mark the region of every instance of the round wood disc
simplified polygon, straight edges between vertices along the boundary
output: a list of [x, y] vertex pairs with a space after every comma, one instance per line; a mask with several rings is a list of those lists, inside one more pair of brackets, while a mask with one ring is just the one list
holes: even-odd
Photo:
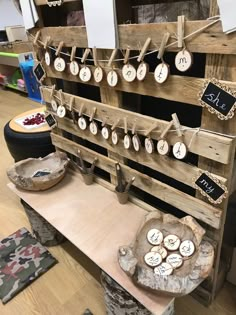
[[87, 126], [87, 121], [84, 117], [80, 117], [78, 120], [78, 125], [81, 130], [86, 130]]
[[119, 80], [117, 72], [113, 70], [112, 69], [109, 73], [108, 71], [107, 78], [107, 83], [110, 85], [108, 86], [114, 87], [118, 84], [118, 80]]
[[70, 73], [75, 76], [77, 76], [79, 73], [79, 66], [77, 62], [75, 61], [71, 61], [69, 65]]
[[51, 106], [54, 112], [57, 112], [58, 105], [56, 101], [53, 99], [51, 101]]
[[135, 80], [136, 76], [136, 70], [134, 66], [128, 63], [124, 65], [122, 69], [122, 75], [125, 81], [126, 80], [128, 82], [133, 82]]
[[119, 138], [117, 133], [114, 129], [114, 131], [112, 131], [112, 143], [115, 145], [117, 145], [119, 141]]
[[66, 113], [66, 108], [62, 105], [60, 105], [57, 109], [57, 113], [58, 117], [62, 118], [65, 117]]
[[178, 70], [182, 72], [189, 70], [192, 65], [193, 61], [193, 57], [192, 53], [187, 50], [188, 49], [184, 49], [180, 51], [179, 51], [176, 56], [175, 59], [175, 65], [177, 69]]
[[104, 74], [103, 69], [99, 66], [95, 68], [94, 72], [93, 76], [94, 74], [94, 78], [95, 82], [99, 83], [103, 80]]
[[160, 276], [168, 276], [172, 274], [173, 272], [173, 268], [169, 263], [163, 262], [162, 264], [154, 268], [154, 273]]
[[172, 254], [168, 256], [167, 255], [166, 262], [168, 263], [175, 269], [176, 269], [182, 266], [183, 262], [183, 257], [182, 259], [181, 255], [174, 253]]
[[180, 240], [178, 236], [174, 235], [170, 235], [172, 234], [168, 235], [164, 238], [164, 245], [167, 250], [174, 251], [178, 249], [180, 245]]
[[51, 57], [49, 52], [47, 51], [46, 51], [44, 56], [45, 62], [47, 66], [50, 66], [51, 62]]
[[183, 241], [180, 245], [180, 249], [179, 247], [180, 254], [184, 257], [189, 257], [193, 255], [195, 251], [195, 247], [194, 243], [190, 240], [187, 240]]
[[131, 145], [131, 141], [132, 143], [131, 138], [127, 133], [124, 137], [124, 148], [126, 149], [130, 149]]
[[59, 72], [63, 72], [65, 70], [66, 66], [65, 60], [62, 58], [61, 57], [57, 57], [54, 61], [54, 66], [55, 70]]
[[149, 252], [144, 256], [144, 260], [147, 265], [153, 267], [155, 267], [161, 264], [162, 262], [162, 258], [160, 254], [156, 252]]
[[154, 151], [154, 144], [152, 139], [150, 138], [146, 138], [145, 141], [145, 149], [147, 153], [152, 154]]
[[160, 63], [156, 68], [154, 72], [154, 77], [157, 83], [161, 84], [165, 82], [167, 79], [169, 75], [169, 65], [165, 63]]
[[109, 139], [110, 135], [110, 131], [108, 127], [104, 126], [102, 129], [101, 133], [104, 139], [107, 140]]
[[167, 141], [163, 139], [160, 139], [157, 144], [157, 150], [160, 155], [165, 155], [169, 153], [170, 149], [170, 147]]
[[154, 228], [154, 229], [149, 230], [147, 234], [147, 239], [150, 244], [155, 245], [160, 245], [162, 243], [163, 239], [163, 235], [161, 231], [157, 229]]
[[90, 131], [93, 135], [97, 135], [98, 131], [98, 127], [96, 122], [94, 121], [92, 121], [89, 126]]
[[132, 141], [134, 149], [136, 152], [139, 152], [141, 147], [141, 143], [139, 138], [138, 135], [134, 135], [132, 138]]
[[188, 150], [187, 151], [187, 146], [182, 142], [178, 142], [174, 144], [173, 149], [173, 154], [175, 158], [180, 159], [180, 160], [185, 158], [187, 154]]
[[80, 71], [79, 73], [79, 77], [81, 81], [85, 82], [89, 82], [92, 76], [92, 74], [90, 68], [87, 66], [83, 66]]
[[151, 251], [154, 251], [159, 253], [162, 257], [164, 259], [167, 257], [168, 253], [166, 249], [166, 248], [161, 245], [156, 246], [152, 247]]
[[144, 80], [149, 70], [149, 65], [147, 63], [143, 62], [141, 62], [138, 67], [136, 76], [137, 78], [137, 80], [142, 81]]

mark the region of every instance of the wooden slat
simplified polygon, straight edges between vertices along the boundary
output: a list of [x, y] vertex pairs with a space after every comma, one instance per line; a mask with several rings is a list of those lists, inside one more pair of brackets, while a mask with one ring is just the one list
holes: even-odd
[[[122, 170], [127, 180], [135, 175], [135, 181], [133, 185], [146, 192], [166, 202], [175, 207], [216, 228], [220, 227], [221, 210], [200, 200], [186, 194], [161, 182], [139, 172], [125, 165], [122, 165]], [[76, 156], [79, 148], [84, 159], [91, 163], [94, 159], [95, 155], [98, 159], [97, 166], [115, 176], [115, 165], [116, 161], [109, 158], [64, 138], [55, 134], [52, 134], [52, 141], [55, 146]]]
[[[118, 26], [119, 38], [119, 49], [125, 49], [129, 46], [131, 50], [140, 50], [140, 44], [142, 45], [149, 36], [152, 40], [150, 50], [156, 49], [160, 47], [163, 35], [167, 31], [174, 35], [177, 31], [177, 22], [166, 23], [136, 24], [120, 25]], [[236, 38], [234, 33], [227, 35], [222, 32], [221, 22], [218, 23], [195, 35], [185, 41], [188, 48], [191, 52], [206, 53], [232, 54], [236, 54]], [[88, 47], [88, 45], [85, 27], [80, 27], [75, 26], [71, 27], [46, 27], [41, 30], [41, 38], [44, 42], [47, 36], [51, 36], [52, 40], [52, 45], [58, 46], [59, 42], [63, 41], [66, 47], [71, 47], [76, 46], [82, 48]], [[187, 21], [186, 23], [185, 34], [187, 35], [211, 23], [210, 21]], [[178, 51], [177, 45], [166, 48], [169, 51]], [[170, 43], [176, 40], [172, 39], [171, 38]], [[36, 33], [37, 29], [31, 32]]]
[[[158, 140], [161, 132], [167, 126], [168, 122], [125, 110], [123, 109], [117, 108], [97, 102], [76, 96], [75, 101], [74, 108], [79, 111], [81, 104], [84, 104], [84, 114], [90, 115], [93, 107], [97, 107], [96, 119], [102, 121], [105, 116], [109, 117], [106, 123], [112, 125], [114, 122], [114, 118], [120, 118], [121, 122], [118, 126], [123, 128], [122, 122], [124, 117], [127, 117], [128, 127], [131, 129], [133, 125], [134, 119], [137, 119], [137, 130], [139, 134], [144, 135], [147, 130], [156, 122], [158, 125], [158, 133], [154, 132], [151, 135], [152, 138]], [[186, 130], [184, 134], [184, 140], [187, 145], [192, 141], [191, 147], [189, 148], [190, 152], [194, 153], [224, 164], [227, 164], [231, 153], [232, 147], [233, 139], [203, 131], [199, 131], [198, 135], [192, 136], [197, 132], [194, 130]], [[168, 142], [172, 145], [180, 140], [175, 132], [171, 132], [167, 137]], [[50, 95], [50, 89], [46, 88], [42, 88], [43, 97], [46, 102], [50, 103], [51, 100]], [[72, 95], [64, 93], [65, 99], [69, 103], [70, 96]]]
[[[121, 70], [116, 68], [117, 73], [119, 74], [120, 80], [115, 88], [112, 89], [115, 91], [121, 91], [131, 93], [133, 93], [161, 98], [169, 100], [197, 106], [201, 106], [199, 102], [199, 93], [202, 89], [204, 85], [205, 80], [200, 78], [187, 77], [183, 76], [174, 75], [170, 75], [167, 81], [162, 85], [159, 84], [155, 81], [153, 73], [149, 73], [143, 82], [135, 80], [134, 82], [130, 83], [122, 79]], [[61, 79], [67, 81], [85, 83], [80, 80], [79, 76], [74, 76], [67, 71], [65, 72], [57, 72], [53, 67], [49, 67], [44, 64], [45, 69], [48, 77]], [[99, 85], [93, 78], [85, 84], [97, 86], [104, 88], [111, 89], [107, 83], [108, 82], [104, 79]], [[236, 90], [236, 83], [229, 81], [221, 81], [221, 83], [225, 84], [233, 90]], [[90, 66], [92, 73], [96, 67]], [[109, 69], [104, 69], [104, 71], [107, 75]]]

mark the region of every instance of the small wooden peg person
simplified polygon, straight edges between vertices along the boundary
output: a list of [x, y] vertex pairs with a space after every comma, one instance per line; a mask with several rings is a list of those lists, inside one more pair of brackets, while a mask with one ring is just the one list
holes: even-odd
[[133, 82], [135, 80], [136, 76], [136, 70], [134, 66], [129, 63], [130, 52], [130, 48], [128, 47], [126, 50], [125, 56], [124, 59], [124, 66], [122, 68], [122, 75], [124, 79], [128, 82]]
[[137, 80], [142, 81], [144, 80], [149, 70], [149, 65], [143, 61], [147, 50], [148, 50], [149, 47], [151, 42], [151, 38], [147, 38], [147, 39], [141, 50], [141, 51], [137, 60], [140, 64], [139, 64], [136, 75], [137, 79]]
[[152, 140], [150, 135], [152, 131], [153, 132], [158, 126], [157, 123], [155, 123], [146, 131], [145, 136], [148, 138], [145, 138], [145, 149], [147, 153], [152, 154], [154, 151], [154, 145], [153, 140]]
[[111, 139], [112, 137], [112, 143], [115, 145], [117, 145], [119, 141], [119, 136], [117, 131], [116, 128], [118, 125], [120, 121], [119, 117], [114, 123], [111, 128], [112, 132]]
[[57, 114], [59, 118], [61, 118], [65, 117], [66, 113], [66, 109], [64, 105], [65, 104], [64, 97], [62, 90], [59, 90], [60, 100], [60, 105], [57, 109]]
[[154, 73], [154, 77], [157, 83], [161, 84], [165, 82], [167, 79], [169, 75], [170, 69], [169, 71], [169, 66], [165, 61], [164, 63], [163, 57], [165, 50], [165, 48], [167, 44], [170, 37], [170, 33], [168, 32], [166, 32], [163, 37], [160, 48], [158, 53], [157, 58], [162, 61], [161, 63], [156, 66]]
[[178, 47], [182, 49], [177, 53], [177, 54], [175, 58], [175, 65], [177, 69], [178, 70], [182, 72], [189, 70], [193, 63], [193, 57], [192, 53], [188, 50], [186, 48], [185, 41], [184, 43], [185, 29], [185, 17], [183, 14], [182, 16], [178, 16], [177, 31], [177, 33]]
[[132, 130], [132, 141], [134, 149], [137, 152], [139, 152], [141, 147], [141, 142], [136, 132], [136, 128], [137, 120], [135, 119]]
[[99, 83], [103, 80], [104, 76], [104, 72], [102, 68], [99, 64], [97, 58], [97, 50], [95, 46], [93, 49], [93, 57], [95, 68], [93, 75], [94, 77], [95, 82]]
[[79, 111], [78, 125], [81, 130], [86, 130], [88, 125], [86, 118], [83, 116], [84, 104], [82, 104]]
[[56, 51], [55, 54], [57, 58], [54, 61], [54, 66], [55, 70], [59, 72], [63, 72], [65, 70], [66, 66], [65, 60], [60, 56], [61, 51], [64, 44], [64, 43], [65, 42], [61, 41], [58, 46]]
[[185, 144], [183, 140], [183, 134], [181, 130], [181, 126], [178, 118], [176, 113], [175, 113], [173, 114], [172, 115], [173, 123], [177, 132], [178, 136], [178, 137], [182, 138], [181, 140], [174, 144], [173, 149], [173, 153], [174, 157], [180, 160], [185, 158], [188, 152], [187, 146]]
[[132, 141], [130, 135], [128, 133], [127, 118], [128, 117], [124, 117], [124, 130], [125, 134], [124, 139], [124, 148], [126, 149], [130, 149]]
[[51, 38], [52, 37], [48, 36], [47, 35], [46, 40], [44, 44], [44, 51], [45, 49], [44, 58], [45, 62], [47, 66], [50, 66], [51, 62], [51, 56], [49, 51], [48, 46], [51, 40]]
[[82, 57], [81, 62], [82, 64], [83, 62], [83, 65], [79, 73], [79, 77], [81, 81], [85, 82], [89, 82], [92, 76], [92, 73], [90, 69], [85, 63], [87, 59], [89, 54], [90, 54], [90, 49], [88, 48], [86, 48]]
[[75, 76], [77, 76], [79, 73], [79, 65], [77, 61], [75, 60], [75, 56], [77, 47], [75, 46], [73, 46], [71, 50], [70, 60], [69, 69], [71, 74]]
[[170, 146], [166, 139], [166, 135], [169, 131], [173, 125], [173, 120], [171, 120], [167, 125], [160, 136], [160, 140], [159, 138], [157, 145], [157, 150], [160, 155], [166, 155], [168, 154], [170, 150]]
[[94, 135], [97, 135], [98, 131], [98, 126], [96, 122], [94, 121], [94, 117], [96, 113], [97, 109], [98, 108], [94, 107], [91, 115], [89, 120], [90, 122], [89, 128], [91, 133]]
[[109, 67], [113, 68], [108, 72], [107, 77], [107, 82], [109, 86], [114, 87], [118, 84], [119, 78], [117, 73], [114, 69], [113, 67], [113, 63], [118, 51], [118, 49], [115, 49], [113, 50], [108, 63], [108, 67]]
[[101, 133], [103, 138], [106, 140], [108, 140], [110, 136], [110, 130], [108, 126], [107, 127], [106, 123], [108, 119], [108, 117], [106, 116], [102, 123], [102, 129]]

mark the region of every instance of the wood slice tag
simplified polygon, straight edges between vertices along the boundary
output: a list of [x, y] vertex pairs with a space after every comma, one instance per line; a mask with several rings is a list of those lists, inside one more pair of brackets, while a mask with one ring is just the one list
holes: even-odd
[[155, 245], [160, 245], [162, 243], [163, 239], [163, 235], [161, 231], [157, 229], [154, 228], [154, 229], [149, 230], [147, 234], [147, 239], [150, 244]]
[[95, 82], [99, 83], [103, 80], [104, 74], [103, 69], [99, 66], [95, 68], [94, 73], [94, 78]]
[[138, 67], [136, 76], [137, 78], [137, 80], [142, 81], [144, 80], [149, 70], [149, 65], [147, 63], [143, 62], [142, 61]]
[[119, 141], [119, 137], [117, 132], [115, 131], [116, 130], [112, 131], [112, 143], [115, 145], [117, 145]]
[[62, 105], [60, 105], [57, 109], [57, 113], [58, 117], [62, 118], [65, 117], [66, 113], [66, 108]]
[[192, 65], [193, 61], [193, 57], [192, 53], [187, 50], [188, 49], [184, 49], [180, 51], [179, 51], [176, 56], [175, 59], [175, 65], [177, 69], [178, 70], [182, 72], [189, 70]]
[[63, 72], [65, 70], [66, 66], [65, 60], [62, 58], [61, 57], [57, 57], [54, 61], [54, 66], [55, 70], [59, 72]]
[[165, 63], [160, 63], [156, 68], [154, 72], [154, 77], [157, 83], [161, 84], [165, 82], [167, 79], [169, 75], [169, 65]]
[[90, 68], [86, 66], [83, 66], [80, 71], [79, 73], [79, 77], [81, 81], [85, 82], [89, 82], [92, 76], [92, 74]]
[[136, 70], [134, 66], [128, 63], [124, 65], [122, 69], [122, 75], [124, 79], [128, 82], [133, 82], [136, 78]]
[[173, 154], [175, 158], [180, 160], [185, 158], [187, 154], [188, 150], [187, 151], [187, 146], [182, 142], [178, 142], [174, 144], [173, 149]]
[[110, 85], [108, 86], [115, 87], [118, 83], [118, 75], [116, 71], [112, 70], [109, 73], [108, 71], [107, 78], [107, 83]]
[[195, 251], [195, 247], [194, 243], [190, 240], [187, 240], [183, 241], [180, 245], [180, 249], [179, 247], [180, 254], [184, 257], [189, 257], [193, 255]]
[[180, 240], [178, 236], [174, 235], [167, 235], [164, 239], [164, 245], [167, 250], [174, 251], [178, 249], [180, 245]]
[[157, 144], [157, 150], [160, 155], [165, 155], [169, 153], [170, 149], [170, 147], [167, 141], [163, 139], [160, 139]]
[[194, 187], [198, 190], [199, 190], [202, 195], [207, 197], [210, 202], [214, 204], [218, 204], [222, 202], [225, 197], [226, 199], [228, 192], [227, 188], [225, 185], [221, 184], [219, 180], [218, 179], [213, 177], [210, 173], [201, 171], [199, 177], [193, 179]]
[[59, 7], [63, 2], [63, 0], [47, 0], [47, 3], [49, 7], [56, 6], [58, 5]]
[[149, 252], [144, 256], [144, 260], [147, 265], [153, 267], [155, 267], [161, 264], [162, 262], [162, 258], [160, 254], [156, 252]]
[[75, 61], [71, 61], [69, 65], [70, 73], [75, 76], [77, 76], [79, 73], [79, 66], [77, 62]]
[[40, 63], [36, 64], [36, 65], [33, 70], [34, 75], [36, 79], [39, 83], [43, 83], [42, 82], [46, 76], [46, 73], [41, 63]]
[[57, 108], [58, 108], [57, 102], [53, 99], [51, 101], [51, 106], [54, 112], [57, 112]]
[[152, 154], [154, 151], [154, 144], [152, 139], [150, 138], [146, 138], [145, 141], [145, 149], [148, 154]]
[[173, 272], [173, 267], [168, 263], [164, 262], [159, 266], [154, 268], [154, 273], [160, 276], [168, 276], [172, 274]]
[[170, 264], [174, 269], [180, 268], [183, 264], [183, 257], [182, 259], [181, 255], [173, 253], [174, 254], [169, 255], [166, 259], [166, 262]]
[[159, 246], [155, 246], [150, 250], [152, 251], [159, 252], [157, 253], [161, 254], [162, 258], [165, 259], [167, 257], [168, 253], [166, 249], [166, 248], [161, 245], [157, 245]]
[[230, 88], [225, 85], [222, 84], [215, 79], [211, 79], [213, 80], [207, 80], [204, 85], [203, 90], [200, 94], [200, 104], [208, 109], [209, 112], [217, 115], [218, 118], [222, 120], [227, 120], [233, 117], [236, 106], [236, 92], [232, 91]]
[[78, 125], [81, 130], [86, 130], [88, 123], [87, 125], [87, 120], [83, 117], [79, 117], [78, 121]]
[[47, 66], [50, 66], [51, 62], [51, 57], [49, 52], [47, 50], [44, 55], [44, 59]]
[[98, 127], [96, 122], [94, 121], [92, 121], [89, 126], [90, 131], [93, 135], [97, 135], [98, 131]]
[[141, 147], [141, 143], [139, 138], [138, 135], [134, 135], [132, 138], [132, 141], [134, 149], [136, 152], [139, 152]]
[[130, 149], [132, 141], [131, 142], [131, 138], [127, 133], [124, 137], [124, 148], [126, 149]]
[[110, 131], [108, 127], [104, 126], [102, 129], [101, 133], [104, 139], [107, 140], [109, 139], [110, 135]]

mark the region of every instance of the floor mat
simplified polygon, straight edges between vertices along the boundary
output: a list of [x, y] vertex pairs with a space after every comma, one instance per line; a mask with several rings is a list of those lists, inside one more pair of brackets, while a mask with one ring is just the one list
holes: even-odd
[[41, 245], [30, 233], [26, 228], [21, 228], [11, 235], [4, 239], [0, 243], [0, 298], [4, 305], [27, 286], [57, 263], [57, 261], [44, 246]]

